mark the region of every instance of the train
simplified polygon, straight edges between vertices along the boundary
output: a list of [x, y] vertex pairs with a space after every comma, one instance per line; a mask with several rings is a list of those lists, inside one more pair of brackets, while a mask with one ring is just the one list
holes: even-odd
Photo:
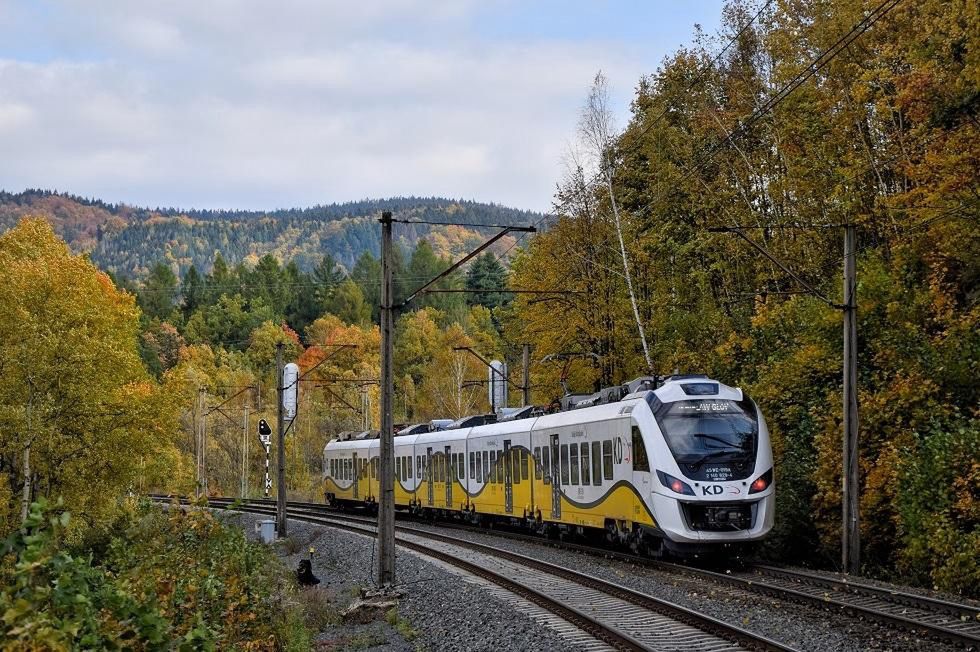
[[[566, 396], [552, 413], [528, 406], [502, 418], [483, 414], [436, 427], [425, 424], [403, 430], [394, 437], [395, 509], [482, 524], [500, 522], [525, 527], [550, 536], [601, 536], [607, 542], [645, 554], [687, 557], [744, 547], [765, 537], [773, 526], [775, 501], [772, 449], [766, 423], [758, 406], [743, 391], [701, 374], [642, 378], [591, 394]], [[323, 447], [324, 498], [330, 505], [376, 508], [379, 494], [379, 440], [376, 432], [335, 437]]]

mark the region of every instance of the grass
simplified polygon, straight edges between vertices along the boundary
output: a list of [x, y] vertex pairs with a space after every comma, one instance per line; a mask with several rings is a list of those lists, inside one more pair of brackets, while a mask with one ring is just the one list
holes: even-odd
[[338, 625], [341, 619], [337, 607], [328, 597], [325, 591], [317, 587], [312, 587], [301, 590], [300, 596], [303, 606], [305, 625], [315, 632], [323, 631], [326, 627]]
[[397, 609], [393, 608], [386, 613], [386, 620], [388, 624], [395, 628], [405, 641], [409, 642], [415, 639], [419, 633], [407, 620], [399, 616]]
[[382, 645], [386, 642], [384, 637], [376, 633], [367, 632], [354, 635], [345, 641], [344, 650], [360, 650], [375, 647]]

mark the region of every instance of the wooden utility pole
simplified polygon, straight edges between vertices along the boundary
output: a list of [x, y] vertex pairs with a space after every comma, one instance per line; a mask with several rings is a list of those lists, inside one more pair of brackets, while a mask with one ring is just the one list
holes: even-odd
[[855, 240], [855, 228], [853, 224], [846, 224], [844, 238], [843, 327], [843, 435], [842, 534], [842, 567], [845, 573], [856, 574], [860, 573], [859, 488], [857, 361], [856, 251]]
[[276, 370], [277, 402], [277, 508], [276, 515], [277, 535], [283, 538], [287, 534], [285, 463], [285, 436], [283, 396], [284, 392], [283, 381], [283, 351], [284, 343], [280, 341], [276, 346]]
[[381, 218], [382, 232], [381, 261], [382, 271], [381, 308], [381, 384], [380, 491], [378, 517], [378, 585], [382, 587], [393, 586], [395, 582], [394, 492], [393, 409], [393, 371], [392, 367], [393, 349], [392, 242], [392, 212], [384, 211]]
[[525, 343], [522, 348], [522, 406], [530, 406], [530, 345]]

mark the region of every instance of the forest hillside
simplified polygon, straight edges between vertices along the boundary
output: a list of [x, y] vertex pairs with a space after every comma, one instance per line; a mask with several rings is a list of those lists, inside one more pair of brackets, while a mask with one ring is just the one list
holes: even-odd
[[[209, 270], [217, 252], [230, 264], [256, 264], [263, 255], [272, 254], [281, 261], [292, 260], [305, 272], [316, 266], [327, 253], [349, 271], [362, 253], [380, 254], [380, 234], [375, 222], [383, 209], [392, 211], [395, 218], [415, 222], [452, 222], [463, 226], [434, 227], [423, 223], [402, 224], [398, 230], [398, 242], [409, 251], [420, 238], [427, 237], [437, 255], [455, 257], [483, 241], [490, 230], [466, 225], [485, 224], [531, 224], [542, 218], [540, 214], [491, 204], [443, 198], [406, 197], [267, 211], [152, 209], [111, 203], [51, 191], [30, 189], [16, 194], [0, 191], [0, 233], [11, 228], [24, 216], [43, 216], [51, 222], [57, 234], [77, 252], [85, 252], [102, 269], [116, 276], [142, 279], [157, 262], [164, 261], [177, 276], [183, 276], [192, 264], [200, 270]], [[497, 253], [507, 250], [515, 241], [508, 235], [494, 245]]]

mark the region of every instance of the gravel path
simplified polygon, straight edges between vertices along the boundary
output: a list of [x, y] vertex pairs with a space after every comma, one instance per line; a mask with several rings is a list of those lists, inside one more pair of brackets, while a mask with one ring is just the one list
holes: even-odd
[[409, 526], [433, 530], [444, 534], [451, 531], [453, 536], [510, 550], [529, 556], [584, 572], [683, 605], [805, 651], [824, 652], [847, 652], [858, 650], [952, 652], [960, 649], [885, 626], [807, 607], [727, 586], [713, 585], [705, 580], [585, 553], [560, 549], [549, 545], [514, 540], [492, 534], [407, 522]]
[[[398, 606], [399, 628], [384, 620], [364, 625], [326, 625], [316, 640], [317, 650], [372, 650], [390, 652], [407, 652], [421, 650], [444, 651], [565, 650], [575, 652], [579, 649], [552, 629], [528, 616], [538, 609], [519, 599], [501, 599], [499, 590], [490, 589], [475, 579], [466, 580], [455, 571], [446, 570], [445, 565], [398, 548], [396, 558], [399, 585], [406, 594]], [[361, 588], [371, 588], [374, 564], [372, 539], [326, 527], [290, 520], [290, 544], [276, 543], [275, 547], [288, 567], [295, 569], [300, 560], [307, 557], [309, 547], [314, 547], [313, 572], [321, 581], [317, 594], [306, 594], [303, 598], [326, 603], [320, 608], [331, 621], [350, 603]], [[254, 523], [269, 517], [250, 514], [216, 511], [221, 519], [238, 525], [254, 538]]]

